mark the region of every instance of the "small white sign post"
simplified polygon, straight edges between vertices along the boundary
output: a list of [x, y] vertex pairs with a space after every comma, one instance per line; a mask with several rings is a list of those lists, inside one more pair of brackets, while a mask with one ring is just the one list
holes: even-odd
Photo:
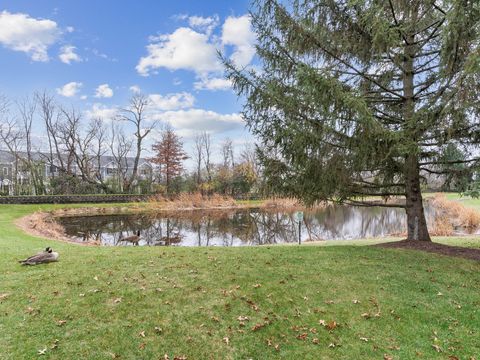
[[304, 215], [305, 214], [301, 211], [298, 211], [294, 213], [294, 219], [297, 223], [298, 221], [298, 243], [300, 246], [301, 242], [301, 225], [303, 221]]

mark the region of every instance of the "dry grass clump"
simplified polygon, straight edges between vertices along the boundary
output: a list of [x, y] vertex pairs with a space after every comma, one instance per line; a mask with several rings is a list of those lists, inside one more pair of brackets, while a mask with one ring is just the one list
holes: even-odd
[[293, 198], [271, 198], [264, 201], [263, 206], [267, 208], [284, 208], [282, 209], [289, 208], [287, 209], [294, 208], [301, 208], [305, 206], [298, 200]]
[[236, 203], [233, 198], [216, 194], [205, 196], [200, 193], [182, 193], [172, 199], [167, 199], [163, 197], [156, 196], [152, 197], [151, 202], [152, 205], [161, 207], [164, 209], [172, 210], [189, 209], [216, 208], [236, 207]]
[[55, 219], [52, 213], [37, 212], [25, 217], [18, 220], [16, 224], [25, 231], [33, 234], [39, 236], [56, 239], [65, 240], [67, 239], [64, 229]]
[[478, 228], [480, 224], [480, 214], [477, 210], [467, 207], [456, 201], [448, 200], [443, 194], [439, 194], [431, 201], [437, 213], [435, 217], [433, 233], [440, 236], [444, 235], [445, 236], [452, 235], [454, 229], [460, 227], [465, 229], [470, 232], [471, 232]]
[[431, 235], [436, 236], [449, 236], [453, 235], [454, 228], [453, 224], [448, 216], [444, 215], [436, 215], [433, 224], [433, 228], [430, 232]]
[[[264, 201], [262, 207], [269, 208], [292, 209], [304, 209], [306, 206], [300, 200], [293, 198], [278, 198], [274, 197], [276, 198], [271, 198]], [[323, 207], [326, 205], [323, 203], [318, 203], [311, 207], [316, 208]]]

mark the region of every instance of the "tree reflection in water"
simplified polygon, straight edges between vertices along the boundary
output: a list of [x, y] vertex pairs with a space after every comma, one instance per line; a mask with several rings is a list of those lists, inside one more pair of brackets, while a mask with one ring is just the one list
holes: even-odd
[[[230, 246], [274, 244], [296, 242], [298, 238], [298, 224], [294, 221], [293, 212], [252, 209], [243, 210], [201, 210], [150, 214], [65, 217], [57, 219], [65, 228], [67, 234], [79, 241], [88, 241], [111, 246], [121, 246], [136, 245], [122, 240], [140, 231], [141, 238], [137, 245], [152, 246], [179, 245], [184, 246]], [[387, 208], [369, 208], [338, 206], [333, 205], [322, 209], [305, 212], [302, 228], [302, 241], [317, 240], [348, 239], [386, 236], [405, 232], [405, 214], [401, 209]]]

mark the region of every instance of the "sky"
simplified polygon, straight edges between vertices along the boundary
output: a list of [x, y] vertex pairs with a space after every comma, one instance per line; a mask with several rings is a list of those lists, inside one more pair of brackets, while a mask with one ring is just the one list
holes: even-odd
[[251, 139], [240, 115], [242, 102], [232, 90], [229, 83], [224, 77], [223, 69], [216, 52], [220, 51], [240, 67], [255, 66], [255, 38], [248, 15], [249, 1], [147, 0], [136, 1], [100, 0], [67, 1], [53, 0], [1, 0], [0, 8], [0, 93], [14, 100], [30, 95], [35, 91], [46, 91], [55, 95], [58, 101], [65, 105], [72, 105], [81, 110], [85, 121], [94, 117], [102, 117], [108, 122], [115, 110], [126, 106], [131, 95], [140, 92], [150, 97], [153, 117], [170, 126], [182, 137], [187, 152], [191, 150], [193, 136], [201, 131], [209, 132], [217, 144], [228, 136], [240, 147]]

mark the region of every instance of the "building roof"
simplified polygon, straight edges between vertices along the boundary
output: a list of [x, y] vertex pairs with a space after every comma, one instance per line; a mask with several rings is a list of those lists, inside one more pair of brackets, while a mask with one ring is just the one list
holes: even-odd
[[[4, 150], [0, 150], [0, 164], [9, 164], [14, 162], [15, 158], [9, 151]], [[45, 153], [37, 152], [32, 152], [32, 158], [36, 161], [45, 161], [49, 158], [49, 154]], [[113, 156], [101, 156], [100, 161], [101, 167], [107, 167], [107, 165], [111, 163], [114, 165], [115, 161]], [[128, 168], [133, 167], [135, 159], [134, 157], [127, 157], [127, 164]], [[140, 158], [139, 166], [146, 164], [151, 166], [147, 158]], [[20, 157], [25, 158], [27, 156], [26, 152], [19, 152]], [[66, 158], [67, 156], [65, 153], [62, 157]]]

